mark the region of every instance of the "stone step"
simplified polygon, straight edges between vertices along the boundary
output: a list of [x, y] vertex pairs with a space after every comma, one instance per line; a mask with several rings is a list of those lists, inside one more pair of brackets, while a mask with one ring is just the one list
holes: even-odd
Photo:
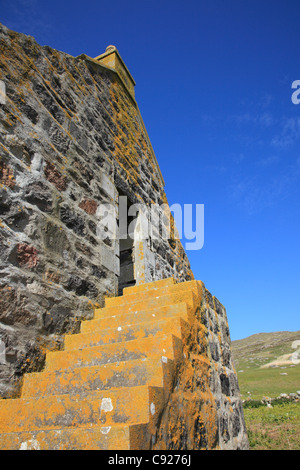
[[166, 294], [177, 285], [174, 280], [175, 279], [170, 278], [167, 282], [161, 283], [161, 281], [154, 285], [149, 284], [148, 288], [144, 288], [140, 285], [126, 288], [124, 288], [122, 296], [114, 297], [105, 297], [105, 304], [108, 306], [122, 305], [131, 301], [135, 302], [136, 298], [145, 300], [152, 297], [162, 296]]
[[[200, 286], [198, 281], [189, 281], [187, 282], [181, 282], [176, 284], [175, 282], [167, 284], [162, 284], [161, 286], [153, 287], [149, 286], [148, 290], [140, 290], [136, 292], [133, 290], [137, 287], [129, 287], [126, 289], [133, 289], [119, 297], [107, 297], [105, 300], [105, 306], [108, 307], [126, 306], [130, 303], [136, 303], [137, 300], [146, 300], [150, 298], [157, 298], [164, 297], [165, 295], [177, 293], [182, 292], [194, 292], [198, 298]], [[140, 288], [142, 286], [136, 286]]]
[[124, 288], [123, 291], [123, 295], [126, 296], [129, 294], [136, 293], [143, 293], [164, 287], [168, 287], [175, 284], [175, 282], [174, 278], [170, 277], [170, 278], [163, 279], [142, 284], [132, 286]]
[[195, 293], [191, 290], [183, 291], [179, 290], [175, 292], [169, 292], [168, 294], [161, 296], [151, 297], [145, 300], [138, 299], [134, 302], [128, 302], [123, 305], [117, 305], [96, 309], [94, 318], [102, 318], [106, 316], [110, 317], [125, 312], [129, 314], [132, 313], [142, 311], [147, 311], [168, 306], [172, 306], [181, 303], [185, 303], [189, 311], [194, 311], [197, 304], [197, 297]]
[[143, 292], [127, 294], [126, 296], [114, 297], [109, 297], [105, 298], [105, 307], [107, 308], [121, 306], [125, 306], [136, 303], [138, 301], [146, 301], [149, 299], [158, 299], [159, 297], [163, 297], [167, 295], [172, 292], [176, 285], [172, 285], [171, 287], [162, 287]]
[[164, 389], [160, 387], [139, 386], [133, 387], [107, 390], [94, 392], [87, 396], [75, 395], [68, 395], [50, 396], [35, 398], [22, 398], [7, 400], [0, 400], [1, 432], [5, 433], [42, 430], [51, 429], [93, 427], [104, 427], [116, 424], [130, 424], [154, 422], [158, 419], [160, 412], [164, 405], [166, 398]]
[[32, 432], [28, 431], [7, 433], [0, 434], [0, 449], [3, 450], [115, 450], [143, 450], [147, 448], [150, 440], [148, 423], [130, 425], [118, 424], [109, 426], [70, 428], [64, 428], [52, 430], [40, 430]]
[[187, 330], [189, 326], [185, 320], [178, 316], [167, 318], [161, 320], [157, 320], [157, 317], [152, 317], [150, 321], [143, 322], [130, 325], [125, 325], [106, 329], [98, 328], [90, 332], [74, 334], [65, 336], [64, 350], [81, 349], [87, 347], [99, 346], [99, 345], [144, 338], [166, 333], [171, 333], [180, 337], [181, 337], [183, 329]]
[[170, 278], [152, 283], [126, 288], [122, 297], [106, 299], [106, 308], [97, 309], [93, 320], [82, 322], [80, 334], [65, 335], [65, 350], [47, 352], [45, 369], [41, 372], [25, 374], [21, 398], [0, 401], [0, 449], [20, 449], [63, 450], [96, 449], [127, 450], [148, 448], [153, 437], [164, 406], [176, 379], [177, 366], [182, 357], [182, 340], [188, 335], [201, 295], [201, 285], [195, 281], [177, 284]]
[[110, 426], [101, 426], [92, 428], [88, 427], [72, 428], [63, 428], [52, 430], [46, 430], [15, 432], [0, 434], [0, 449], [3, 450], [131, 450], [130, 441], [131, 429], [140, 426], [116, 425]]
[[164, 289], [162, 295], [157, 291], [157, 295], [152, 295], [144, 297], [139, 293], [125, 296], [106, 298], [105, 301], [105, 308], [109, 315], [114, 314], [113, 308], [126, 308], [126, 311], [130, 312], [136, 310], [140, 310], [151, 309], [159, 306], [170, 305], [183, 302], [187, 303], [189, 307], [194, 308], [195, 303], [195, 299], [193, 291], [190, 287], [196, 287], [191, 285], [187, 286], [176, 284], [164, 291]]
[[84, 333], [92, 332], [98, 330], [102, 331], [111, 328], [116, 328], [129, 326], [155, 320], [157, 321], [173, 317], [179, 316], [186, 320], [186, 321], [192, 318], [192, 313], [188, 309], [186, 303], [177, 303], [179, 304], [165, 306], [147, 310], [141, 310], [127, 313], [126, 309], [120, 308], [118, 306], [118, 313], [109, 317], [106, 312], [103, 316], [103, 311], [107, 309], [97, 309], [95, 315], [95, 319], [82, 322], [81, 327], [81, 332]]
[[171, 334], [165, 334], [157, 336], [139, 339], [130, 341], [114, 343], [110, 343], [103, 345], [86, 348], [81, 350], [59, 351], [52, 351], [46, 354], [46, 370], [60, 370], [69, 368], [102, 365], [112, 363], [145, 358], [153, 356], [158, 356], [179, 360], [182, 350], [182, 343], [180, 339]]
[[141, 386], [146, 384], [154, 386], [170, 388], [174, 374], [174, 362], [169, 359], [167, 363], [162, 362], [161, 356], [139, 360], [127, 361], [107, 365], [84, 367], [55, 371], [46, 371], [35, 373], [25, 374], [23, 383], [22, 398], [32, 397], [32, 398], [66, 394], [83, 396], [93, 391], [102, 390], [108, 390], [112, 388]]

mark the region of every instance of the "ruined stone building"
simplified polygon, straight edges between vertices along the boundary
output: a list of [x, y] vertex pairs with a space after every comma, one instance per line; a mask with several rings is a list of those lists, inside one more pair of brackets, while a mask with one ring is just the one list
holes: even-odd
[[108, 229], [99, 229], [101, 207], [111, 207], [118, 222], [120, 200], [127, 200], [127, 205], [167, 205], [164, 182], [135, 98], [135, 82], [115, 47], [109, 46], [105, 53], [93, 59], [85, 55], [75, 57], [37, 44], [34, 38], [10, 31], [0, 24], [0, 79], [1, 87], [0, 116], [0, 396], [0, 449], [246, 449], [248, 445], [236, 373], [232, 362], [229, 331], [225, 308], [205, 287], [203, 282], [194, 280], [188, 258], [176, 233], [172, 219], [170, 237], [166, 239], [160, 231], [145, 238], [140, 236], [143, 224], [141, 214], [137, 210], [132, 237], [112, 236]]

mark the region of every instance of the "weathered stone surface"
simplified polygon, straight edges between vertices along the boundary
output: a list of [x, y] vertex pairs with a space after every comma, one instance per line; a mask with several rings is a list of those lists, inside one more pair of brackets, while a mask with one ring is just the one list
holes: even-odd
[[16, 183], [15, 182], [13, 170], [11, 169], [9, 165], [4, 162], [0, 162], [0, 182], [6, 186], [10, 188], [14, 187]]
[[[0, 104], [0, 339], [5, 345], [6, 362], [0, 365], [0, 395], [5, 398], [19, 395], [23, 373], [42, 370], [47, 352], [62, 348], [64, 333], [78, 333], [81, 321], [92, 317], [95, 305], [103, 306], [104, 298], [117, 295], [120, 272], [120, 246], [109, 230], [99, 233], [99, 206], [109, 204], [118, 216], [118, 194], [126, 194], [130, 202], [150, 208], [152, 204], [167, 204], [163, 180], [132, 91], [126, 87], [119, 73], [84, 55], [75, 57], [38, 45], [32, 37], [16, 33], [0, 25], [0, 79], [5, 83], [7, 99], [5, 104]], [[223, 448], [246, 448], [242, 411], [238, 397], [238, 385], [231, 360], [230, 338], [225, 309], [203, 286], [203, 301], [186, 347], [185, 358], [178, 372], [178, 382], [164, 411], [153, 448], [213, 448], [219, 445]], [[189, 262], [180, 241], [174, 235], [174, 222], [171, 218], [171, 237], [165, 240], [157, 227], [154, 235], [141, 240], [136, 236], [132, 250], [136, 285], [172, 277], [180, 283], [194, 279]]]
[[25, 266], [28, 268], [32, 268], [36, 266], [39, 260], [38, 257], [38, 251], [34, 247], [29, 245], [25, 243], [21, 243], [17, 245], [17, 261], [20, 266]]
[[87, 198], [85, 198], [79, 205], [79, 207], [89, 214], [93, 215], [96, 213], [98, 204], [97, 203], [95, 200]]
[[[34, 300], [25, 303], [18, 314], [14, 308], [9, 315], [12, 330], [6, 334], [14, 335], [14, 323], [26, 314], [32, 323], [32, 338], [46, 337], [54, 332], [59, 335], [72, 324], [74, 313], [85, 316], [81, 308], [81, 299], [102, 303], [104, 295], [112, 295], [117, 291], [119, 271], [118, 245], [108, 235], [98, 238], [98, 206], [107, 202], [117, 208], [118, 192], [123, 189], [133, 203], [167, 202], [156, 160], [137, 106], [127, 92], [117, 74], [84, 56], [75, 58], [47, 47], [40, 47], [33, 38], [9, 30], [0, 25], [0, 79], [5, 83], [7, 98], [5, 105], [0, 105], [0, 218], [1, 257], [0, 264], [0, 288], [10, 287], [13, 292], [22, 292]], [[184, 280], [192, 278], [189, 262], [178, 240], [171, 243], [165, 241], [142, 248], [148, 262], [139, 265], [140, 282], [171, 276]], [[8, 319], [6, 306], [2, 318]], [[34, 322], [35, 315], [44, 321]], [[26, 335], [26, 324], [20, 334]], [[72, 311], [66, 307], [69, 301]]]
[[[225, 344], [230, 352], [230, 338], [227, 334], [228, 325], [226, 311], [219, 301], [208, 292], [201, 282], [200, 296], [202, 291], [202, 300], [197, 312], [195, 321], [184, 346], [184, 360], [179, 369], [177, 382], [161, 420], [161, 424], [156, 436], [153, 448], [161, 450], [166, 449], [174, 450], [195, 449], [248, 449], [248, 442], [238, 384], [230, 353], [226, 365], [220, 361], [220, 351]], [[223, 324], [227, 326], [225, 336], [221, 334]], [[212, 307], [214, 307], [214, 317], [213, 321], [208, 320], [212, 315]], [[222, 311], [222, 315], [217, 315], [217, 310]]]
[[45, 172], [45, 176], [48, 181], [54, 184], [54, 185], [58, 191], [63, 191], [66, 189], [67, 185], [66, 179], [64, 178], [51, 162], [47, 162], [44, 172]]
[[[65, 336], [64, 350], [43, 355], [43, 343], [26, 342], [19, 359], [34, 356], [42, 369], [44, 360], [47, 367], [38, 373], [31, 374], [31, 360], [23, 366], [21, 359], [17, 364], [20, 373], [25, 372], [20, 400], [3, 400], [0, 404], [0, 415], [2, 426], [0, 432], [0, 447], [14, 449], [26, 447], [34, 439], [36, 448], [45, 449], [109, 449], [177, 450], [247, 449], [247, 439], [244, 427], [242, 406], [231, 362], [226, 368], [210, 357], [210, 345], [214, 345], [212, 333], [203, 327], [202, 318], [209, 314], [208, 293], [201, 282], [193, 281], [176, 284], [173, 278], [130, 287], [123, 296], [106, 299], [104, 308], [95, 310], [95, 318], [91, 321], [85, 321], [79, 334]], [[87, 442], [83, 427], [96, 429], [102, 425], [101, 430], [111, 438], [106, 443], [91, 434]], [[120, 442], [115, 432], [116, 427], [130, 425], [131, 432]], [[67, 318], [63, 311], [49, 312], [55, 318]], [[77, 428], [81, 434], [80, 440], [68, 433]], [[221, 322], [226, 322], [226, 313], [223, 308]], [[54, 440], [51, 431], [59, 430]], [[46, 440], [42, 434], [49, 431]]]

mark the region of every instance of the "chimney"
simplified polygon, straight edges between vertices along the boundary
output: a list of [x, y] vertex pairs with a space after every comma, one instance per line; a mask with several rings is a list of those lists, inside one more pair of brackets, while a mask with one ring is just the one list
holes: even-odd
[[135, 84], [136, 84], [134, 80], [122, 59], [116, 47], [112, 45], [110, 45], [106, 48], [106, 52], [94, 58], [101, 64], [114, 70], [119, 76], [125, 87], [132, 97], [135, 99]]

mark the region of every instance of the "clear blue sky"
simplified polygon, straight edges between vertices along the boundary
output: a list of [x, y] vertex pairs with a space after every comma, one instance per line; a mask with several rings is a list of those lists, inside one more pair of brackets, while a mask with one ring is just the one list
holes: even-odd
[[94, 57], [105, 51], [107, 45], [115, 44], [136, 81], [136, 98], [166, 183], [166, 191], [169, 203], [205, 204], [205, 242], [202, 250], [188, 252], [194, 274], [226, 306], [232, 341], [255, 333], [284, 330], [299, 331], [300, 295], [300, 106], [292, 103], [292, 82], [300, 79], [299, 55], [300, 35], [300, 0], [169, 0], [87, 1], [0, 0], [0, 21], [11, 29], [34, 36], [38, 42], [76, 56], [82, 53]]

